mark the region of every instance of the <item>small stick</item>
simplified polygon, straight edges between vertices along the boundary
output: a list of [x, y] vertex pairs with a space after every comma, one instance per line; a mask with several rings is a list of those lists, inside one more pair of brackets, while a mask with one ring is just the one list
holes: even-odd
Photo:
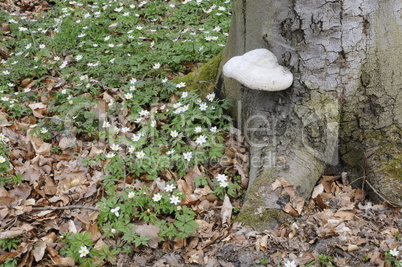
[[366, 184], [370, 186], [369, 187], [373, 190], [375, 194], [381, 198], [382, 200], [386, 202], [390, 205], [394, 207], [400, 207], [399, 205], [392, 202], [388, 200], [379, 193], [367, 180], [366, 183]]
[[[381, 197], [381, 199], [389, 204], [394, 207], [399, 207], [399, 205], [392, 202], [388, 200], [377, 191], [371, 184], [372, 183], [370, 183], [366, 180], [365, 182], [380, 199]], [[366, 178], [364, 177], [359, 177], [357, 178], [349, 184], [351, 185], [355, 182], [361, 179]]]

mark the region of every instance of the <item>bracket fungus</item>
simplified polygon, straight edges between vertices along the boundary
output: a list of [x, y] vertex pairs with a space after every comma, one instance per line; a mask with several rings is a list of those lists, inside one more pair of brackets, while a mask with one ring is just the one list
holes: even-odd
[[246, 87], [251, 89], [265, 91], [280, 91], [289, 88], [293, 82], [293, 75], [288, 69], [278, 64], [276, 56], [268, 50], [263, 48], [253, 50], [246, 53], [241, 56], [232, 57], [223, 67], [223, 73], [226, 77], [235, 79]]

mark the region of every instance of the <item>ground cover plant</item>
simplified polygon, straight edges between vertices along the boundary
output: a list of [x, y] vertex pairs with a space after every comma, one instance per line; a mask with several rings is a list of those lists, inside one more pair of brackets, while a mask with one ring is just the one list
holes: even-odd
[[[5, 266], [186, 266], [194, 265], [229, 266], [345, 266], [346, 262], [400, 265], [400, 220], [396, 219], [398, 211], [380, 206], [360, 205], [363, 198], [361, 190], [342, 184], [337, 176], [324, 177], [302, 216], [272, 231], [258, 233], [233, 221], [232, 216], [239, 210], [247, 183], [248, 159], [244, 137], [231, 124], [224, 112], [228, 104], [213, 93], [201, 94], [197, 91], [188, 91], [185, 83], [171, 81], [175, 77], [197, 69], [223, 49], [229, 29], [231, 1], [226, 0], [140, 1], [108, 1], [104, 0], [58, 1], [25, 0], [0, 3], [1, 37], [0, 49], [0, 265]], [[339, 247], [322, 246], [330, 238]], [[373, 222], [365, 225], [363, 218]], [[291, 187], [286, 187], [287, 193], [292, 193]], [[368, 234], [359, 237], [360, 231]]]
[[[46, 196], [53, 196], [51, 203], [62, 206], [96, 195], [96, 227], [103, 238], [97, 240], [91, 232], [67, 231], [60, 241], [67, 244], [60, 249], [61, 255], [83, 266], [93, 266], [116, 261], [115, 253], [131, 250], [132, 246], [157, 246], [162, 241], [186, 238], [195, 232], [198, 225], [195, 220], [196, 214], [186, 206], [197, 200], [190, 198], [195, 188], [213, 188], [210, 193], [222, 198], [226, 193], [235, 198], [243, 192], [237, 176], [199, 171], [190, 182], [182, 179], [191, 169], [194, 173], [201, 166], [210, 166], [223, 155], [230, 122], [224, 114], [226, 103], [211, 93], [202, 100], [196, 91], [187, 92], [185, 83], [175, 83], [170, 80], [179, 73], [187, 73], [200, 62], [205, 62], [222, 50], [227, 36], [230, 13], [230, 1], [84, 1], [21, 2], [4, 4], [0, 13], [2, 28], [0, 97], [2, 105], [2, 126], [19, 125], [2, 133], [0, 150], [1, 186], [24, 183], [45, 188], [45, 192], [36, 191], [29, 205], [41, 206], [40, 201], [48, 201]], [[37, 169], [37, 173], [32, 174], [32, 162], [44, 159], [62, 162], [75, 158], [78, 171], [57, 166], [58, 171]], [[120, 244], [108, 245], [98, 241], [117, 238]], [[6, 134], [14, 133], [14, 139]], [[18, 135], [23, 135], [25, 140], [21, 140]], [[27, 155], [33, 149], [33, 155]]]

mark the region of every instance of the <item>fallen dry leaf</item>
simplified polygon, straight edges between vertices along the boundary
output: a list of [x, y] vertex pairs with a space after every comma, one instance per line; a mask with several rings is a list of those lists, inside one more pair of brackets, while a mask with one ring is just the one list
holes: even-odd
[[97, 225], [95, 224], [90, 224], [89, 229], [87, 231], [91, 233], [91, 237], [92, 241], [96, 241], [100, 238], [101, 238], [102, 235], [99, 230]]
[[37, 137], [33, 136], [32, 136], [30, 140], [33, 147], [37, 155], [49, 156], [50, 154], [50, 150], [52, 146], [50, 143], [47, 143], [45, 142], [41, 139]]
[[33, 103], [28, 105], [30, 109], [31, 109], [34, 116], [38, 118], [44, 118], [44, 115], [48, 113], [47, 107], [48, 106], [40, 102], [38, 103]]
[[285, 212], [295, 217], [297, 217], [299, 215], [297, 211], [293, 208], [291, 203], [287, 203], [283, 209]]
[[342, 210], [338, 211], [332, 216], [337, 217], [338, 217], [344, 220], [352, 220], [354, 217], [354, 213], [346, 211], [340, 211]]
[[322, 184], [318, 184], [318, 185], [314, 187], [311, 197], [312, 198], [314, 199], [318, 197], [317, 196], [321, 194], [321, 192], [322, 194], [324, 190], [324, 186]]
[[52, 261], [55, 266], [68, 267], [76, 266], [75, 263], [74, 258], [66, 257], [56, 256], [58, 255], [54, 256], [49, 255]]
[[0, 256], [0, 264], [6, 263], [4, 262], [9, 258], [13, 258], [17, 256], [19, 254], [16, 252], [10, 252], [2, 254]]
[[161, 239], [160, 238], [158, 235], [160, 228], [156, 226], [152, 225], [142, 224], [144, 225], [140, 225], [135, 228], [135, 233], [136, 233], [141, 236], [145, 236], [151, 238], [148, 240], [148, 244], [151, 248], [155, 248], [158, 247], [158, 244]]
[[277, 179], [272, 183], [271, 187], [272, 185], [272, 190], [274, 191], [278, 188], [282, 186], [281, 182]]
[[36, 242], [33, 250], [32, 251], [35, 261], [38, 262], [42, 259], [45, 253], [46, 245], [46, 243], [42, 240], [40, 240]]
[[2, 232], [0, 232], [0, 239], [7, 239], [14, 238], [21, 235], [23, 232], [24, 234], [24, 230], [20, 229], [21, 230], [10, 230]]
[[222, 205], [221, 212], [221, 216], [222, 224], [230, 223], [231, 221], [231, 219], [233, 207], [228, 196], [226, 195], [225, 195], [223, 204]]

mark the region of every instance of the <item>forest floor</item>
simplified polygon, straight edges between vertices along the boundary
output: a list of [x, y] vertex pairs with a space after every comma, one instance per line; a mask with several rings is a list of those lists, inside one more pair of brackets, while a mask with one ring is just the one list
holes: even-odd
[[[31, 0], [9, 1], [0, 2], [1, 16], [9, 20], [2, 23], [0, 31], [0, 76], [0, 172], [0, 266], [95, 266], [90, 261], [95, 258], [99, 266], [280, 266], [402, 266], [399, 261], [402, 250], [402, 224], [401, 209], [384, 204], [373, 204], [362, 189], [352, 187], [347, 181], [337, 174], [323, 176], [317, 184], [310, 199], [302, 201], [303, 205], [287, 206], [286, 212], [296, 215], [277, 228], [260, 232], [235, 221], [241, 208], [248, 179], [248, 152], [244, 137], [236, 131], [219, 130], [210, 122], [203, 124], [203, 136], [195, 135], [193, 129], [181, 129], [175, 123], [173, 114], [161, 108], [180, 106], [178, 101], [189, 101], [187, 107], [198, 125], [207, 107], [212, 122], [221, 122], [214, 115], [219, 108], [219, 101], [184, 97], [170, 80], [185, 68], [185, 72], [197, 67], [202, 58], [187, 58], [205, 53], [217, 54], [221, 48], [215, 41], [224, 42], [230, 18], [228, 0], [194, 1], [84, 1], [86, 5], [71, 1], [60, 1], [60, 8], [53, 1]], [[112, 148], [116, 141], [135, 137], [154, 126], [162, 137], [155, 158], [167, 156], [167, 138], [180, 149], [199, 149], [201, 157], [211, 152], [201, 146], [215, 138], [220, 141], [223, 148], [223, 157], [205, 164], [194, 164], [181, 175], [182, 168], [161, 169], [156, 179], [142, 170], [119, 176], [122, 168], [109, 168], [118, 155], [127, 163], [138, 159], [128, 153]], [[117, 126], [121, 139], [116, 135], [97, 139], [90, 135], [104, 130], [100, 119], [90, 119], [89, 114], [94, 111]], [[65, 241], [66, 232], [82, 238], [88, 232], [90, 240], [78, 240], [100, 254], [86, 253], [82, 256], [76, 251], [82, 246]], [[146, 208], [114, 209], [129, 203], [133, 192], [145, 193], [136, 200], [147, 199]], [[171, 228], [187, 206], [195, 214], [182, 228]], [[275, 184], [291, 199], [295, 197], [294, 187], [279, 179]], [[182, 193], [178, 206], [165, 188], [177, 185], [176, 194]], [[170, 126], [188, 134], [188, 139], [174, 140]], [[59, 124], [65, 114], [70, 115], [73, 127], [66, 129]], [[178, 238], [192, 222], [199, 226], [185, 238]], [[164, 195], [166, 213], [160, 211], [155, 195]], [[225, 173], [229, 183], [222, 187], [214, 178]], [[178, 64], [166, 50], [173, 47], [179, 51]], [[136, 227], [128, 230], [136, 233], [132, 239], [126, 238], [127, 225]], [[175, 230], [174, 234], [160, 234], [162, 227]], [[126, 49], [137, 52], [136, 59], [131, 61]], [[155, 94], [156, 88], [169, 93], [165, 98]], [[78, 47], [75, 41], [86, 36], [88, 40]], [[74, 109], [82, 99], [91, 101], [85, 102], [82, 109]], [[149, 115], [133, 118], [134, 111]], [[186, 163], [182, 150], [177, 157]], [[156, 8], [162, 8], [167, 15], [160, 15]], [[200, 177], [204, 177], [202, 186], [196, 186]], [[124, 213], [129, 214], [124, 222], [119, 216]], [[159, 102], [146, 104], [147, 97]], [[145, 140], [142, 149], [150, 154]], [[105, 213], [104, 202], [112, 205]], [[134, 82], [132, 73], [136, 73], [139, 82]], [[97, 103], [102, 103], [108, 110], [102, 110]], [[182, 22], [191, 19], [191, 27]], [[210, 141], [209, 150], [217, 145]], [[110, 179], [110, 172], [119, 174]], [[151, 222], [159, 223], [160, 228], [153, 226]], [[134, 23], [142, 25], [133, 30]], [[125, 16], [131, 12], [139, 16]], [[211, 54], [201, 60], [211, 59]], [[90, 43], [95, 45], [83, 50]], [[147, 141], [158, 139], [151, 136]]]
[[[173, 244], [168, 249], [139, 249], [130, 254], [119, 257], [119, 266], [259, 266], [399, 266], [398, 255], [402, 248], [401, 235], [402, 223], [401, 210], [385, 204], [375, 204], [363, 199], [362, 190], [343, 184], [340, 176], [324, 176], [315, 188], [313, 197], [304, 209], [301, 215], [274, 229], [261, 232], [255, 231], [232, 220], [222, 226], [221, 222], [223, 202], [216, 202], [204, 213], [210, 218], [216, 218], [209, 224], [202, 225], [192, 237]], [[291, 261], [297, 265], [290, 265]]]
[[[323, 176], [315, 188], [312, 197], [305, 206], [300, 216], [295, 217], [275, 229], [258, 232], [235, 221], [237, 211], [241, 208], [241, 198], [226, 202], [213, 195], [208, 187], [196, 193], [199, 197], [190, 207], [197, 212], [197, 222], [200, 226], [189, 238], [162, 242], [158, 245], [151, 247], [139, 246], [130, 253], [118, 253], [115, 263], [109, 263], [104, 266], [277, 266], [294, 266], [284, 264], [293, 262], [299, 266], [399, 266], [389, 251], [401, 251], [401, 235], [402, 223], [401, 210], [385, 204], [375, 205], [363, 198], [363, 192], [345, 183], [340, 176]], [[52, 187], [44, 184], [36, 189], [26, 183], [0, 190], [2, 205], [8, 201], [15, 206], [1, 209], [2, 229], [8, 229], [0, 234], [1, 238], [19, 237], [23, 242], [19, 244], [17, 252], [5, 253], [0, 257], [21, 256], [20, 266], [71, 266], [67, 259], [58, 255], [58, 250], [65, 244], [56, 240], [55, 233], [60, 232], [89, 230], [94, 235], [100, 237], [99, 229], [92, 223], [98, 212], [91, 210], [102, 193], [102, 188], [94, 189], [90, 185], [81, 193], [89, 196], [64, 207], [52, 204]], [[34, 194], [41, 199], [36, 202], [49, 204], [43, 208], [30, 205]], [[229, 152], [241, 146], [235, 138], [227, 142]], [[232, 159], [247, 159], [247, 152], [242, 150]], [[122, 240], [115, 238], [107, 241], [111, 247]], [[187, 174], [187, 180], [199, 171], [196, 167]], [[386, 263], [387, 259], [395, 263], [391, 264]], [[18, 202], [12, 201], [18, 195]], [[41, 167], [48, 166], [43, 161]], [[229, 172], [232, 165], [226, 167]], [[42, 193], [44, 197], [37, 196]]]

